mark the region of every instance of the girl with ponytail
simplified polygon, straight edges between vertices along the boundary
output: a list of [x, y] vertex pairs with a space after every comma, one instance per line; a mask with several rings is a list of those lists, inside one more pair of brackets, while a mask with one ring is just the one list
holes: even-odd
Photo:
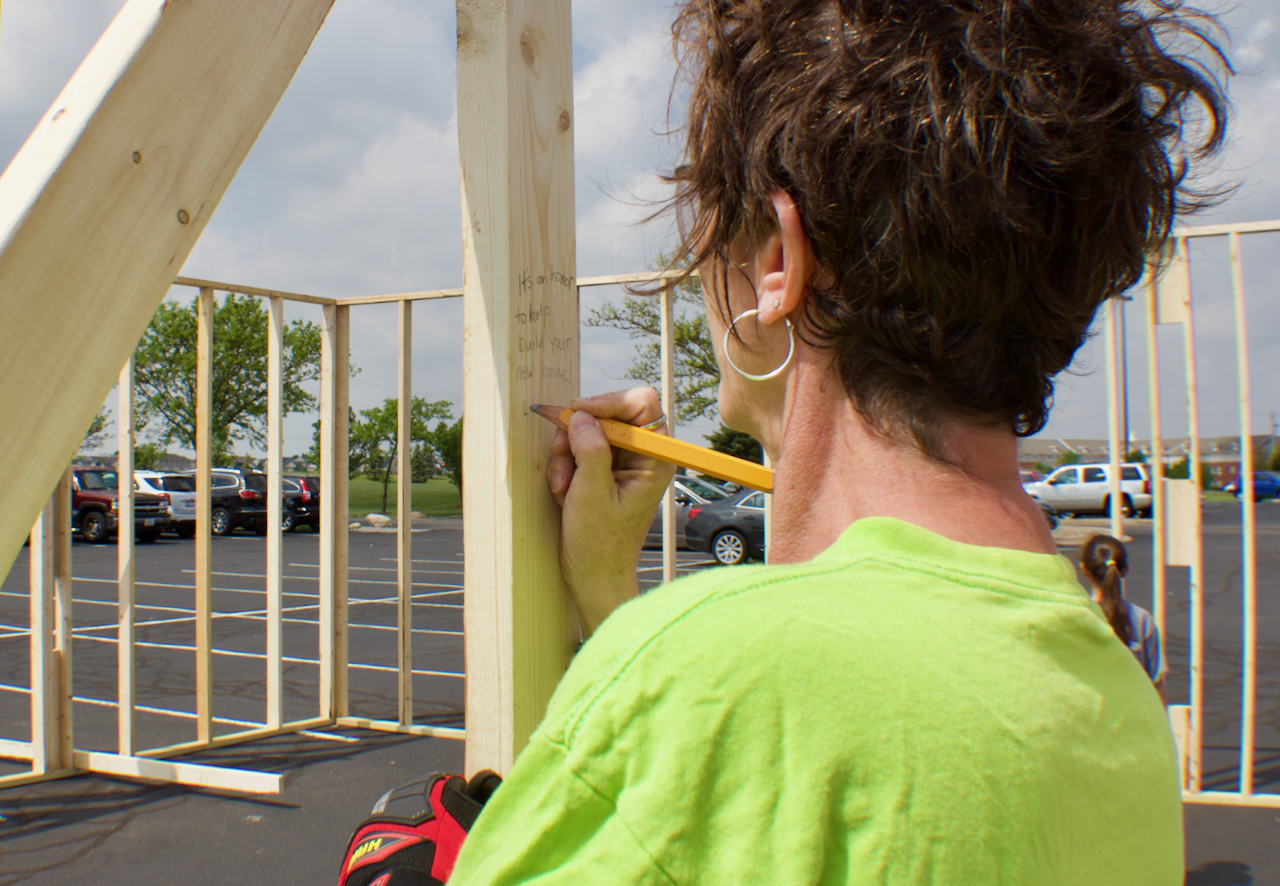
[[1150, 613], [1126, 600], [1123, 595], [1123, 579], [1128, 573], [1127, 552], [1123, 543], [1114, 537], [1096, 534], [1082, 545], [1080, 556], [1081, 569], [1090, 587], [1092, 599], [1100, 608], [1118, 638], [1127, 646], [1144, 669], [1164, 700], [1164, 680], [1167, 670], [1161, 647], [1160, 637]]

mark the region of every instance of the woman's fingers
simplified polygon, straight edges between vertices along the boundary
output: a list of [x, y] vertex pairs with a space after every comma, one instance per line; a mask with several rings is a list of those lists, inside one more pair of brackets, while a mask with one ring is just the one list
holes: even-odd
[[650, 423], [664, 416], [658, 394], [652, 387], [643, 386], [586, 398], [578, 398], [570, 401], [570, 408], [591, 413], [598, 418], [606, 418], [634, 425], [642, 425]]
[[598, 420], [591, 414], [585, 411], [577, 411], [570, 417], [568, 433], [569, 443], [576, 466], [575, 479], [585, 483], [598, 493], [607, 491], [611, 493], [614, 487], [612, 449], [603, 429]]
[[548, 484], [559, 505], [563, 508], [565, 501], [565, 496], [571, 484], [576, 469], [576, 465], [570, 445], [568, 431], [557, 429], [553, 437], [550, 448], [550, 456], [547, 469]]

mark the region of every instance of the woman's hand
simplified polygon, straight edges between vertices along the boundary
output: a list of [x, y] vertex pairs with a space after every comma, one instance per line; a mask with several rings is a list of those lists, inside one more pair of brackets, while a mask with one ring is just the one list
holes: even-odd
[[561, 565], [578, 607], [585, 636], [589, 636], [616, 607], [637, 595], [636, 570], [641, 549], [660, 500], [674, 473], [674, 465], [611, 447], [597, 418], [605, 418], [639, 426], [655, 421], [663, 415], [657, 393], [652, 388], [642, 387], [570, 401], [574, 412], [567, 431], [558, 430], [553, 439], [547, 473], [550, 489], [562, 507]]

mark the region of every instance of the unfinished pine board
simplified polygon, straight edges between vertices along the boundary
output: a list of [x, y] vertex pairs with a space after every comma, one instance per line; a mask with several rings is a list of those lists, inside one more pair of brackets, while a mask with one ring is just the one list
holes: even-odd
[[282, 611], [283, 577], [282, 540], [283, 497], [282, 474], [283, 430], [283, 370], [284, 298], [274, 295], [268, 301], [269, 337], [268, 360], [268, 451], [267, 455], [268, 519], [266, 579], [266, 719], [268, 728], [277, 728], [283, 723], [282, 658]]
[[201, 288], [197, 298], [197, 412], [196, 445], [197, 531], [194, 541], [194, 600], [195, 616], [197, 741], [208, 741], [212, 736], [211, 608], [212, 464], [212, 429], [211, 425], [214, 315], [214, 291], [209, 288]]
[[1254, 465], [1251, 423], [1251, 390], [1248, 351], [1248, 341], [1241, 252], [1238, 232], [1229, 235], [1234, 305], [1235, 309], [1241, 461], [1239, 469], [1242, 517], [1242, 565], [1243, 671], [1241, 711], [1241, 732], [1240, 791], [1247, 796], [1253, 792], [1257, 671], [1256, 588], [1257, 583], [1255, 502], [1251, 487]]
[[[661, 400], [667, 424], [666, 432], [674, 438], [676, 427], [676, 408], [674, 392], [674, 371], [673, 314], [674, 290], [666, 289], [660, 294], [661, 304], [660, 352], [661, 358]], [[673, 581], [676, 576], [678, 539], [677, 534], [674, 477], [664, 494], [661, 507], [662, 519], [662, 579], [665, 584]]]
[[464, 272], [464, 507], [466, 674], [466, 770], [491, 768], [505, 775], [541, 718], [570, 658], [576, 631], [558, 557], [560, 514], [544, 478], [552, 426], [527, 410], [534, 403], [565, 403], [578, 392], [579, 342], [574, 236], [572, 67], [569, 0], [457, 0], [458, 107]]
[[4, 293], [6, 320], [0, 327], [0, 415], [5, 417], [0, 443], [0, 472], [7, 506], [0, 510], [0, 570], [7, 571], [29, 528], [83, 439], [83, 434], [303, 58], [333, 0], [225, 0], [217, 3], [128, 0], [0, 179], [0, 292]]
[[1112, 297], [1105, 304], [1104, 339], [1107, 392], [1109, 465], [1108, 491], [1107, 498], [1111, 537], [1123, 540], [1123, 498], [1120, 466], [1123, 460], [1120, 450], [1120, 436], [1121, 414], [1117, 346], [1119, 342], [1119, 301]]
[[446, 290], [435, 290], [353, 297], [337, 299], [336, 304], [347, 306], [426, 300], [455, 298], [463, 296], [463, 289], [450, 289]]
[[1162, 637], [1166, 636], [1165, 621], [1167, 575], [1166, 567], [1167, 512], [1164, 479], [1163, 444], [1160, 389], [1159, 349], [1157, 332], [1158, 318], [1157, 290], [1155, 278], [1149, 275], [1146, 281], [1146, 337], [1148, 364], [1148, 382], [1151, 455], [1148, 466], [1152, 497], [1153, 534], [1152, 539], [1153, 587], [1153, 617], [1158, 631]]
[[268, 299], [279, 298], [286, 300], [322, 305], [335, 304], [334, 299], [317, 296], [236, 284], [179, 276], [173, 282], [174, 284], [199, 288], [209, 288], [215, 290], [254, 296]]
[[[1184, 498], [1189, 506], [1190, 530], [1189, 534], [1190, 548], [1188, 579], [1190, 603], [1190, 697], [1191, 705], [1188, 760], [1188, 781], [1191, 791], [1202, 790], [1203, 722], [1205, 689], [1204, 662], [1203, 520], [1200, 491], [1201, 461], [1194, 314], [1189, 283], [1186, 290], [1185, 317], [1182, 324], [1184, 346], [1189, 478], [1186, 482], [1190, 491]], [[1185, 258], [1186, 249], [1184, 241], [1182, 252]]]
[[322, 717], [333, 718], [347, 714], [347, 587], [348, 563], [349, 359], [349, 307], [332, 305], [323, 309], [321, 336], [322, 341], [320, 403], [321, 439], [321, 467], [319, 566], [319, 712]]
[[117, 505], [119, 524], [117, 539], [118, 623], [117, 642], [117, 752], [126, 755], [134, 754], [135, 713], [134, 709], [135, 689], [134, 664], [135, 533], [133, 484], [135, 431], [134, 426], [134, 360], [132, 354], [120, 372], [117, 402], [117, 440], [118, 452], [117, 475]]
[[56, 625], [54, 603], [53, 503], [51, 498], [39, 514], [30, 534], [30, 620], [31, 756], [33, 773], [37, 774], [61, 768], [60, 717], [58, 659], [55, 641]]
[[413, 717], [412, 630], [412, 581], [413, 577], [411, 512], [412, 508], [412, 301], [400, 301], [398, 310], [399, 334], [397, 457], [397, 577], [398, 583], [397, 614], [398, 720], [402, 726], [412, 725]]
[[72, 473], [69, 465], [64, 471], [53, 496], [54, 537], [54, 584], [56, 629], [55, 644], [59, 659], [59, 684], [61, 759], [63, 766], [71, 767], [74, 742], [73, 706], [73, 662], [72, 649], [73, 631], [72, 610], [73, 588], [72, 557]]
[[123, 777], [153, 780], [209, 789], [255, 794], [275, 794], [280, 792], [282, 785], [282, 775], [188, 763], [180, 763], [149, 758], [88, 751], [75, 751], [75, 767], [88, 772]]

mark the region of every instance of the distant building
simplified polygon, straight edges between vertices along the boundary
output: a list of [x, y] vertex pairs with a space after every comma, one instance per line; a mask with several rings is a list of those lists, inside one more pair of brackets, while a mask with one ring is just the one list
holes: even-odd
[[[1019, 468], [1031, 469], [1038, 463], [1056, 467], [1066, 453], [1075, 453], [1081, 463], [1101, 463], [1110, 461], [1109, 441], [1102, 439], [1033, 437], [1020, 439], [1018, 443]], [[1219, 488], [1237, 478], [1240, 468], [1240, 439], [1237, 435], [1200, 438], [1201, 461], [1211, 476], [1211, 485]], [[1188, 454], [1189, 442], [1188, 438], [1167, 438], [1162, 441], [1162, 462], [1168, 467], [1183, 460]], [[1251, 438], [1254, 453], [1267, 454], [1277, 442], [1271, 435], [1255, 435]], [[1146, 461], [1152, 461], [1152, 449], [1150, 441], [1130, 439], [1128, 449], [1140, 451]]]

